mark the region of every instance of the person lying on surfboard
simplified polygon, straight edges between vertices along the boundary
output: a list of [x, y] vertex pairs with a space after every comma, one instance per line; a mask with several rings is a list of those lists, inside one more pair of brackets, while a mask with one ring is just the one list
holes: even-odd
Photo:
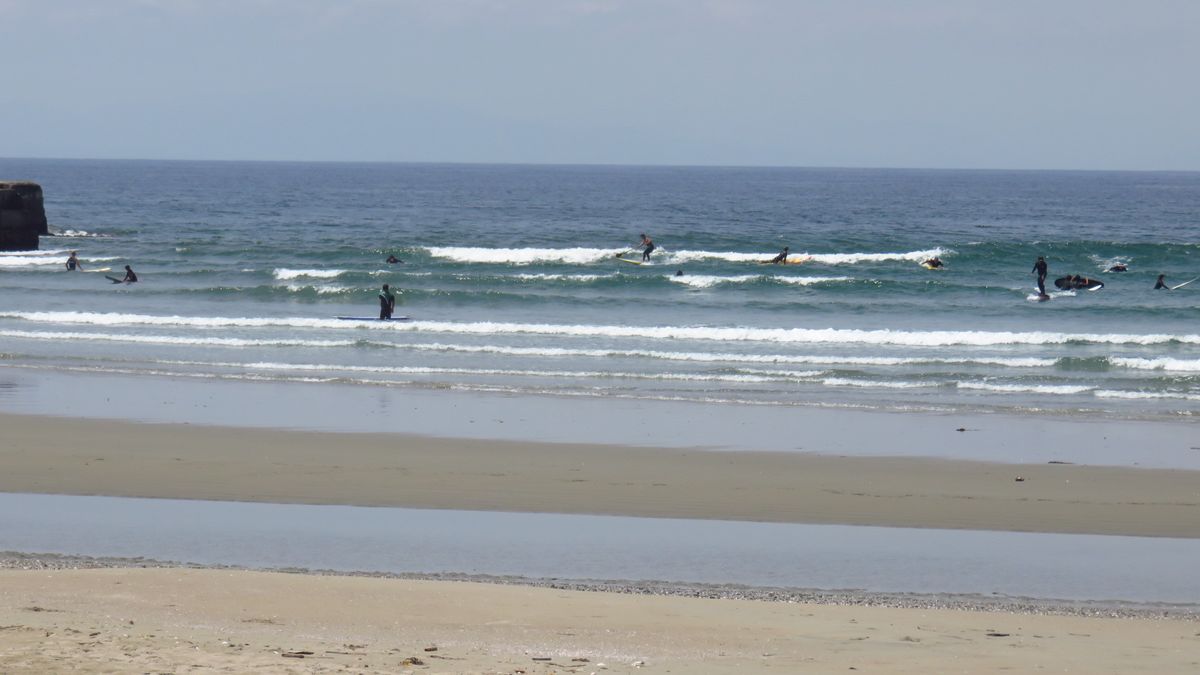
[[780, 264], [785, 262], [789, 254], [789, 248], [785, 246], [781, 252], [776, 256], [769, 261], [767, 261], [771, 264]]
[[938, 268], [943, 267], [943, 263], [938, 256], [934, 256], [922, 262], [922, 266], [923, 265], [930, 268]]

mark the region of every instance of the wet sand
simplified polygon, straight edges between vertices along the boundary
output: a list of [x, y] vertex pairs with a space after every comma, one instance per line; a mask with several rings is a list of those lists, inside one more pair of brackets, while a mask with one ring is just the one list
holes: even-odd
[[249, 672], [365, 672], [642, 673], [841, 672], [1029, 672], [1044, 670], [1096, 673], [1184, 673], [1200, 669], [1200, 623], [1188, 619], [1106, 618], [939, 609], [851, 606], [634, 595], [471, 583], [195, 569], [94, 569], [44, 571], [0, 570], [0, 672], [179, 672], [186, 670]]
[[0, 415], [5, 440], [0, 446], [0, 491], [291, 503], [596, 514], [785, 522], [1182, 537], [1200, 537], [1200, 472], [1058, 464], [1022, 465], [918, 458], [825, 456], [817, 454], [722, 451], [434, 438], [396, 434], [341, 434], [8, 415]]

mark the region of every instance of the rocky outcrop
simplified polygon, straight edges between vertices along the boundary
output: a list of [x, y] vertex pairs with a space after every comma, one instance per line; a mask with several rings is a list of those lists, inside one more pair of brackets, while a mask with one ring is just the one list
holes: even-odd
[[48, 234], [48, 226], [44, 210], [42, 189], [39, 184], [26, 181], [0, 181], [0, 250], [34, 250], [38, 248], [40, 235]]

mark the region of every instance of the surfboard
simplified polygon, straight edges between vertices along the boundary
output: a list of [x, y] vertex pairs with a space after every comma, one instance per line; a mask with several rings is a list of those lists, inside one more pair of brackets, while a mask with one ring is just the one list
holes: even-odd
[[647, 261], [636, 260], [632, 260], [624, 258], [615, 258], [619, 261], [635, 265], [640, 265], [647, 264]]
[[1175, 290], [1185, 286], [1191, 283], [1200, 279], [1200, 276], [1187, 281], [1171, 287], [1171, 290]]
[[101, 268], [84, 270], [83, 271], [87, 272], [98, 273], [107, 272], [111, 271], [111, 267], [105, 267]]
[[406, 321], [411, 319], [407, 316], [394, 316], [389, 319], [380, 319], [376, 316], [336, 316], [335, 318], [339, 320], [354, 321]]
[[936, 266], [930, 265], [925, 262], [921, 262], [923, 263], [919, 263], [921, 267], [927, 270], [943, 270], [945, 266]]
[[105, 278], [109, 280], [114, 284], [123, 283], [124, 281], [125, 280], [121, 279], [110, 276], [105, 275]]

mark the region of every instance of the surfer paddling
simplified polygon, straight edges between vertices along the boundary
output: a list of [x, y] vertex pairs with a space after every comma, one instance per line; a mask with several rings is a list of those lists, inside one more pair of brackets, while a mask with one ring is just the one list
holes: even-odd
[[780, 253], [770, 260], [769, 259], [768, 263], [773, 264], [780, 264], [785, 263], [788, 257], [789, 253], [789, 247], [785, 246]]
[[941, 261], [939, 257], [935, 256], [922, 262], [921, 264], [929, 269], [940, 268], [944, 266], [943, 262]]

